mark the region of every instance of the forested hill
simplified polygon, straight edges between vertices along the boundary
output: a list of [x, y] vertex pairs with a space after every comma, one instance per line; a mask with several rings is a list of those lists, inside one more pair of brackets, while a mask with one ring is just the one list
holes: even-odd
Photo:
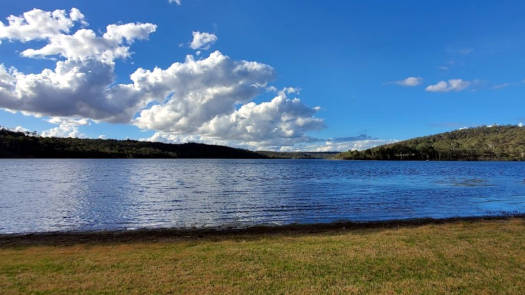
[[407, 140], [391, 144], [380, 146], [362, 151], [349, 151], [340, 154], [336, 157], [344, 159], [367, 160], [467, 160], [471, 161], [480, 160], [525, 160], [525, 127], [513, 126], [495, 126], [491, 127], [481, 127], [465, 129]]
[[194, 143], [178, 144], [169, 144], [153, 142], [146, 142], [131, 140], [114, 140], [92, 139], [64, 138], [54, 138], [31, 136], [21, 132], [15, 132], [4, 129], [0, 129], [0, 158], [265, 158], [265, 156], [246, 150], [214, 145], [210, 145]]

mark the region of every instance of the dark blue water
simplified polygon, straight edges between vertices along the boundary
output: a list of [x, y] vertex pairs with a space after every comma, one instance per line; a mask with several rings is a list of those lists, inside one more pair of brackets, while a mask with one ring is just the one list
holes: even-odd
[[260, 224], [316, 223], [346, 220], [362, 221], [430, 217], [436, 218], [525, 213], [525, 163], [509, 162], [389, 162], [367, 161], [287, 160], [164, 160], [137, 160], [117, 159], [83, 160], [61, 159], [29, 159], [25, 160], [0, 160], [0, 233], [122, 229], [175, 227], [179, 228], [232, 226], [239, 227]]

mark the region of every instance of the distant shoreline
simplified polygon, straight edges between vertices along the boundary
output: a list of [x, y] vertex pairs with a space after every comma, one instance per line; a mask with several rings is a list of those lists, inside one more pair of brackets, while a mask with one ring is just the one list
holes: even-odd
[[411, 160], [379, 159], [352, 159], [330, 158], [284, 158], [286, 157], [278, 158], [220, 158], [222, 157], [210, 158], [205, 157], [199, 158], [168, 158], [170, 157], [162, 158], [138, 158], [140, 157], [128, 158], [125, 157], [119, 158], [112, 157], [108, 158], [100, 157], [98, 158], [94, 157], [90, 158], [86, 157], [82, 158], [62, 157], [0, 157], [0, 161], [3, 160], [321, 160], [343, 162], [470, 162], [477, 163], [481, 162], [494, 163], [498, 162], [507, 163], [523, 163], [525, 160], [504, 160], [500, 159], [494, 160], [463, 160], [465, 159], [457, 160]]
[[62, 138], [37, 137], [30, 133], [16, 132], [0, 128], [0, 158], [27, 158], [34, 159], [38, 158], [77, 159], [168, 159], [183, 158], [194, 159], [318, 159], [351, 160], [408, 161], [525, 161], [525, 150], [522, 145], [525, 137], [525, 128], [516, 126], [498, 126], [465, 129], [407, 140], [379, 146], [360, 151], [352, 150], [344, 152], [329, 151], [325, 152], [298, 151], [292, 152], [255, 150], [255, 151], [225, 146], [196, 143], [175, 144], [132, 140]]
[[209, 228], [171, 228], [124, 230], [78, 231], [66, 231], [0, 234], [0, 248], [25, 245], [60, 245], [92, 243], [146, 242], [169, 238], [184, 239], [218, 238], [225, 237], [288, 234], [311, 234], [338, 231], [347, 231], [367, 229], [383, 229], [402, 227], [414, 227], [426, 225], [433, 225], [466, 222], [493, 221], [515, 219], [525, 219], [525, 213], [517, 214], [476, 216], [470, 217], [428, 218], [398, 219], [394, 220], [355, 222], [340, 222], [305, 224], [271, 225], [258, 225], [240, 228], [223, 227]]

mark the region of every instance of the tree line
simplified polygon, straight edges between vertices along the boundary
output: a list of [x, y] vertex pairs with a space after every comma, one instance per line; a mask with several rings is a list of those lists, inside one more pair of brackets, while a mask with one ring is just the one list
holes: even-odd
[[18, 132], [0, 128], [0, 158], [265, 158], [265, 156], [251, 151], [223, 146], [202, 144], [198, 143], [170, 144], [155, 142], [147, 142], [132, 140], [94, 139], [65, 138], [47, 137], [40, 137], [36, 132]]

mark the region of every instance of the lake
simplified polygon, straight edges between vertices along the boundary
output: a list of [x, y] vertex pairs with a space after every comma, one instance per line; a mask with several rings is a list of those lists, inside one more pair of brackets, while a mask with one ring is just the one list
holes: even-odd
[[339, 221], [369, 221], [429, 217], [438, 218], [525, 213], [525, 163], [515, 162], [401, 162], [379, 161], [283, 160], [173, 159], [2, 159], [0, 163], [0, 233], [18, 233], [60, 231], [86, 231], [149, 228], [241, 227], [253, 225], [276, 225], [296, 223], [319, 223]]

